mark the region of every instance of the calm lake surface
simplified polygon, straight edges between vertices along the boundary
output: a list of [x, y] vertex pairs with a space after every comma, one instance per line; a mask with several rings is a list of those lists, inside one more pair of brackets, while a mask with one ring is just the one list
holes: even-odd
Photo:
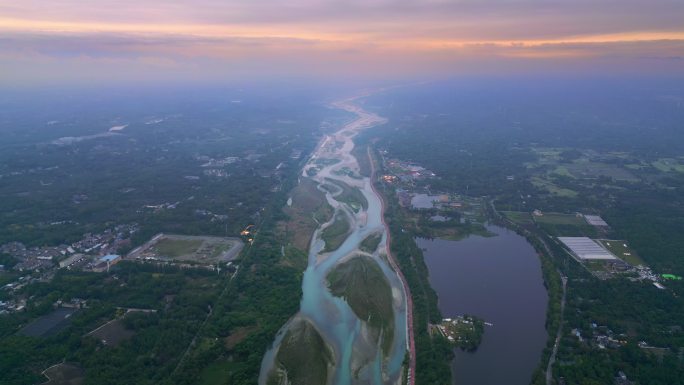
[[466, 313], [478, 316], [495, 325], [486, 327], [482, 343], [475, 353], [466, 353], [457, 348], [453, 368], [454, 385], [528, 385], [534, 371], [538, 364], [547, 339], [547, 333], [544, 327], [548, 297], [543, 281], [540, 263], [534, 249], [524, 238], [507, 229], [495, 226], [487, 227], [498, 236], [486, 238], [474, 235], [460, 241], [416, 239], [418, 246], [424, 250], [425, 261], [429, 269], [431, 284], [439, 296], [439, 308], [445, 318]]

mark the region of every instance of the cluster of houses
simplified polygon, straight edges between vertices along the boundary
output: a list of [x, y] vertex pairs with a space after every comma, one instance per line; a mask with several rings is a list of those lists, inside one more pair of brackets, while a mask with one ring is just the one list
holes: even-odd
[[637, 278], [631, 280], [648, 281], [652, 281], [655, 286], [660, 289], [666, 289], [663, 285], [659, 283], [660, 279], [660, 276], [652, 271], [648, 266], [640, 265], [634, 267], [633, 272], [637, 273]]
[[382, 177], [385, 182], [392, 183], [398, 182], [411, 184], [417, 180], [426, 179], [436, 177], [435, 173], [421, 166], [408, 162], [403, 161], [396, 159], [389, 159], [385, 161], [386, 167], [391, 173]]
[[222, 222], [228, 220], [228, 215], [224, 214], [216, 214], [208, 210], [202, 209], [196, 209], [194, 212], [195, 215], [201, 217], [210, 217], [210, 221], [213, 222], [220, 221]]
[[[11, 256], [19, 262], [11, 268], [15, 271], [24, 273], [12, 282], [5, 284], [1, 289], [11, 294], [8, 299], [0, 302], [0, 314], [24, 311], [27, 299], [16, 295], [24, 287], [34, 282], [50, 280], [53, 275], [55, 269], [62, 268], [96, 272], [108, 271], [110, 267], [119, 262], [121, 257], [113, 253], [119, 248], [130, 244], [130, 236], [138, 230], [138, 224], [129, 225], [119, 225], [98, 234], [92, 234], [88, 233], [80, 240], [71, 244], [47, 247], [33, 247], [29, 248], [19, 242], [11, 242], [0, 246], [0, 252]], [[77, 299], [67, 303], [58, 303], [59, 307], [72, 307], [79, 308], [84, 306], [84, 301]], [[37, 272], [41, 274], [26, 274]]]
[[204, 162], [200, 167], [207, 168], [218, 168], [223, 167], [237, 162], [241, 159], [238, 157], [228, 157], [217, 159], [215, 159], [205, 155], [201, 155], [203, 156], [198, 156], [195, 158], [199, 161]]
[[[0, 300], [0, 315], [8, 314], [10, 313], [23, 311], [26, 307], [26, 298], [21, 298], [19, 299], [11, 299], [4, 301]], [[9, 287], [7, 286], [3, 289], [8, 289]]]
[[23, 272], [52, 270], [57, 263], [60, 268], [70, 268], [80, 262], [91, 263], [93, 267], [100, 262], [93, 260], [93, 256], [97, 257], [115, 253], [118, 249], [130, 245], [130, 236], [139, 229], [138, 224], [122, 224], [106, 230], [98, 234], [85, 233], [81, 240], [73, 243], [46, 247], [27, 247], [21, 242], [11, 242], [0, 246], [0, 253], [10, 255], [19, 262], [12, 269]]
[[595, 323], [591, 323], [591, 336], [583, 336], [579, 329], [572, 329], [571, 333], [581, 342], [588, 344], [599, 349], [616, 349], [624, 346], [627, 342], [627, 336], [623, 334], [617, 335], [606, 326], [600, 326]]

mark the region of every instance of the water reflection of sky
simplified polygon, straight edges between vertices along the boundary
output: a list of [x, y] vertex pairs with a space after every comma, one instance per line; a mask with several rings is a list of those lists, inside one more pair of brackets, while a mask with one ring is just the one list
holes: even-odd
[[548, 297], [543, 284], [540, 262], [535, 251], [524, 238], [504, 228], [492, 226], [488, 228], [499, 236], [489, 238], [472, 236], [460, 241], [417, 239], [418, 246], [424, 250], [425, 260], [429, 270], [431, 284], [439, 296], [439, 307], [445, 318], [466, 313], [478, 316], [495, 325], [486, 328], [482, 343], [476, 353], [457, 352], [453, 365], [455, 385], [527, 385], [538, 363], [547, 339], [545, 320]]

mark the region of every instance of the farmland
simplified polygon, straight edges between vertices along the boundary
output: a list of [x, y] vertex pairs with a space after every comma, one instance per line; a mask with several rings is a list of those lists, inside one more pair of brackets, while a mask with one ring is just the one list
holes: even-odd
[[505, 211], [500, 212], [512, 221], [521, 225], [530, 225], [534, 224], [533, 218], [530, 213], [525, 212]]
[[592, 237], [596, 235], [596, 229], [588, 224], [583, 217], [574, 214], [552, 213], [550, 212], [539, 215], [532, 216], [535, 222], [550, 235], [559, 236], [585, 236]]
[[628, 246], [625, 240], [608, 240], [602, 239], [597, 241], [614, 255], [628, 263], [633, 266], [643, 265], [645, 266], [646, 264], [636, 252]]

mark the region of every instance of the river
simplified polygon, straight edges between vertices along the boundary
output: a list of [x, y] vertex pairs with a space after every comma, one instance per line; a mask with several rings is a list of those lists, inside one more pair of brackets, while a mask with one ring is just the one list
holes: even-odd
[[[326, 194], [327, 201], [335, 210], [336, 215], [344, 215], [351, 225], [351, 231], [339, 248], [331, 252], [324, 252], [324, 242], [321, 238], [321, 231], [332, 224], [334, 219], [322, 224], [314, 233], [309, 252], [308, 265], [303, 277], [303, 294], [299, 313], [280, 330], [271, 349], [264, 355], [259, 381], [263, 385], [274, 369], [278, 350], [286, 332], [297, 320], [305, 320], [311, 323], [334, 353], [334, 369], [329, 381], [335, 385], [348, 385], [358, 383], [378, 385], [402, 383], [403, 364], [407, 349], [407, 297], [402, 278], [383, 257], [387, 252], [387, 228], [383, 221], [381, 199], [371, 185], [370, 178], [360, 175], [360, 169], [357, 161], [351, 153], [354, 147], [353, 139], [360, 131], [385, 122], [384, 118], [365, 111], [355, 103], [353, 98], [333, 104], [334, 106], [354, 114], [356, 118], [322, 140], [302, 172], [302, 177], [311, 177]], [[376, 251], [367, 255], [379, 265], [391, 288], [394, 317], [394, 332], [390, 352], [385, 356], [379, 346], [374, 346], [368, 342], [369, 329], [366, 320], [360, 320], [343, 298], [333, 296], [328, 288], [327, 275], [337, 265], [360, 253], [359, 244], [370, 234], [381, 234], [382, 241]], [[341, 182], [353, 188], [358, 188], [368, 203], [367, 208], [354, 211], [348, 204], [336, 200], [336, 195], [321, 187], [331, 181]], [[336, 163], [321, 161], [335, 159]]]
[[532, 375], [540, 360], [542, 352], [547, 340], [545, 321], [548, 296], [544, 286], [540, 262], [534, 249], [524, 238], [507, 229], [495, 226], [488, 226], [489, 230], [498, 235], [493, 237], [472, 236], [460, 241], [416, 239], [418, 246], [424, 250], [424, 258], [429, 270], [431, 286], [435, 289], [439, 297], [439, 307], [444, 317], [448, 318], [456, 315], [469, 314], [482, 318], [494, 326], [486, 326], [482, 342], [477, 351], [473, 353], [464, 352], [457, 348], [453, 366], [453, 385], [529, 385]]

